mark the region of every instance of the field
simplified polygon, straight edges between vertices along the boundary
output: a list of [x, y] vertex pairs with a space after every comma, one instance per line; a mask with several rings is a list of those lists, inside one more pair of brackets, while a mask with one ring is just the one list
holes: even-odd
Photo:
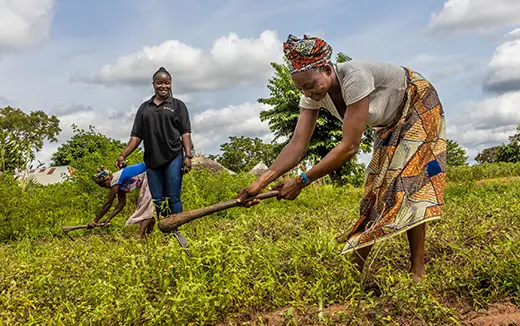
[[[357, 274], [346, 256], [339, 255], [341, 247], [334, 243], [334, 237], [349, 229], [357, 217], [362, 189], [324, 185], [309, 186], [296, 201], [267, 200], [252, 208], [236, 208], [199, 219], [181, 228], [189, 242], [192, 259], [184, 253], [174, 238], [156, 231], [145, 245], [138, 241], [136, 226], [123, 226], [135, 204], [131, 199], [123, 213], [116, 217], [113, 228], [71, 232], [73, 240], [64, 235], [59, 227], [89, 222], [104, 199], [103, 191], [83, 181], [22, 189], [8, 177], [0, 177], [0, 242], [0, 325], [73, 324], [132, 325], [306, 325], [310, 324], [337, 325], [508, 325], [507, 321], [519, 317], [520, 290], [520, 183], [513, 177], [520, 174], [520, 165], [504, 164], [450, 169], [444, 218], [427, 226], [427, 278], [420, 284], [415, 284], [408, 275], [408, 249], [405, 234], [375, 247], [369, 259], [370, 274], [368, 278]], [[206, 171], [194, 171], [185, 177], [183, 198], [186, 211], [233, 198], [238, 190], [253, 178], [249, 175], [213, 175]], [[362, 290], [368, 280], [377, 282], [380, 291]]]

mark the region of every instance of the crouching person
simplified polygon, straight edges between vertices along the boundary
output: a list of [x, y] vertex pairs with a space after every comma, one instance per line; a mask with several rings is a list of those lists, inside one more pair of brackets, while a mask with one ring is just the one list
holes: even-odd
[[[92, 222], [87, 225], [91, 228], [98, 226], [110, 226], [110, 220], [120, 213], [126, 204], [126, 194], [137, 189], [141, 189], [140, 200], [147, 191], [149, 193], [148, 185], [145, 178], [146, 174], [146, 167], [144, 161], [121, 169], [113, 173], [109, 170], [103, 167], [98, 168], [98, 172], [92, 178], [99, 186], [110, 189], [105, 202]], [[152, 232], [155, 221], [153, 217], [153, 208], [150, 215], [142, 212], [137, 212], [132, 215], [131, 219], [135, 218], [136, 213], [140, 215], [139, 221], [140, 227], [140, 236], [143, 238]], [[117, 195], [118, 202], [112, 213], [101, 223], [99, 223], [100, 219], [107, 214], [113, 203]], [[138, 210], [140, 206], [138, 201]], [[145, 186], [143, 190], [143, 185]]]

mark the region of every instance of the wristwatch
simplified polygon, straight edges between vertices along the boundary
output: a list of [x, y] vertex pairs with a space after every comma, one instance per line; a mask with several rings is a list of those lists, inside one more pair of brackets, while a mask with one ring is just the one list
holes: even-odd
[[193, 154], [190, 154], [185, 156], [188, 158], [191, 159], [193, 158]]

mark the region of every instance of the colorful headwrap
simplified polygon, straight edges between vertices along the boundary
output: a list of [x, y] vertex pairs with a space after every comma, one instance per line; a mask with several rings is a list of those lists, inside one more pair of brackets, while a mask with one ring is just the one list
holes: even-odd
[[107, 169], [103, 166], [96, 168], [97, 172], [96, 174], [92, 176], [92, 180], [98, 184], [99, 185], [103, 184], [106, 180], [110, 178], [112, 175], [111, 171]]
[[289, 67], [292, 73], [309, 70], [318, 67], [326, 65], [330, 60], [332, 53], [332, 47], [322, 39], [315, 37], [311, 37], [304, 35], [303, 39], [300, 39], [291, 34], [287, 37], [287, 41], [283, 45], [284, 54], [289, 61]]

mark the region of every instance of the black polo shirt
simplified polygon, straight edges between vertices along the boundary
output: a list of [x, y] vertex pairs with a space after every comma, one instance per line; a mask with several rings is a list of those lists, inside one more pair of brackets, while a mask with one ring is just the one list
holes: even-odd
[[135, 117], [131, 135], [142, 139], [144, 143], [144, 161], [147, 167], [152, 168], [158, 168], [170, 162], [183, 152], [182, 140], [181, 136], [186, 133], [191, 133], [191, 126], [188, 111], [186, 106], [182, 101], [171, 96], [158, 106], [154, 102], [155, 95], [140, 106]]

